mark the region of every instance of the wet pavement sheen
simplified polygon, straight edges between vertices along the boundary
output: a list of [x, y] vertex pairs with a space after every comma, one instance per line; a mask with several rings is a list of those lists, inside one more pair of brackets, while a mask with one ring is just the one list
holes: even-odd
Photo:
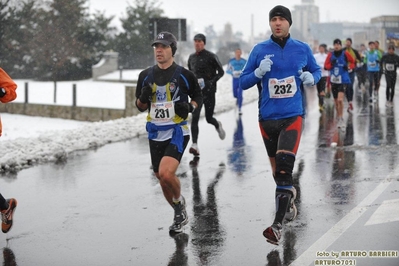
[[[150, 265], [326, 265], [327, 261], [349, 265], [399, 265], [399, 200], [398, 135], [399, 100], [396, 96], [394, 108], [385, 107], [385, 87], [381, 86], [379, 101], [370, 105], [365, 91], [356, 89], [353, 115], [345, 112], [346, 129], [337, 130], [331, 98], [323, 114], [319, 114], [315, 90], [308, 92], [308, 112], [294, 170], [295, 186], [298, 192], [297, 201], [298, 219], [284, 225], [280, 246], [267, 244], [261, 232], [272, 223], [274, 216], [274, 198], [275, 186], [269, 162], [257, 124], [257, 102], [245, 105], [241, 118], [235, 110], [215, 115], [226, 129], [226, 140], [220, 140], [214, 128], [201, 118], [199, 142], [201, 157], [197, 162], [186, 151], [178, 170], [183, 194], [186, 198], [189, 221], [183, 233], [170, 237], [168, 231], [173, 219], [173, 211], [164, 199], [157, 180], [151, 171], [147, 140], [145, 136], [123, 142], [110, 144], [95, 150], [81, 152], [71, 155], [66, 163], [39, 165], [10, 176], [0, 176], [0, 186], [5, 194], [17, 198], [18, 202], [13, 229], [0, 239], [6, 265]], [[337, 146], [331, 148], [333, 141]]]

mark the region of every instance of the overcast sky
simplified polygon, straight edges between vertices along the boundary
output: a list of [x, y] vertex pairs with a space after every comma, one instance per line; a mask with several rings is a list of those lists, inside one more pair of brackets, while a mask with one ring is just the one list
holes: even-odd
[[[251, 17], [253, 14], [254, 20], [254, 34], [255, 36], [268, 30], [268, 14], [271, 8], [279, 4], [286, 6], [292, 10], [295, 5], [300, 5], [302, 0], [281, 0], [277, 1], [243, 0], [222, 1], [208, 0], [159, 0], [160, 6], [164, 11], [165, 16], [171, 18], [186, 18], [188, 23], [196, 33], [203, 31], [205, 26], [214, 25], [214, 29], [218, 32], [222, 31], [226, 23], [231, 23], [233, 27], [234, 32], [241, 31], [245, 37], [249, 37], [251, 33]], [[383, 15], [399, 15], [399, 0], [335, 0], [331, 1], [325, 0], [315, 0], [315, 4], [319, 7], [321, 22], [351, 21], [352, 22], [369, 22], [371, 17], [377, 17]], [[105, 11], [105, 15], [116, 15], [112, 25], [118, 26], [120, 25], [118, 17], [125, 16], [128, 3], [133, 4], [134, 0], [88, 0], [91, 14], [96, 10]]]

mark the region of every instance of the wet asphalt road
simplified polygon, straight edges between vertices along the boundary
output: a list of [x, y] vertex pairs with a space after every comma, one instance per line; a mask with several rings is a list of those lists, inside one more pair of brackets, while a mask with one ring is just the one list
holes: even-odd
[[[178, 172], [181, 181], [182, 193], [186, 198], [190, 222], [183, 233], [174, 238], [169, 236], [168, 228], [173, 218], [173, 211], [164, 199], [159, 184], [151, 172], [147, 141], [145, 137], [107, 145], [96, 150], [79, 152], [71, 156], [65, 164], [46, 164], [23, 170], [15, 175], [0, 177], [0, 186], [3, 194], [17, 198], [19, 205], [16, 211], [14, 228], [0, 239], [0, 247], [6, 247], [3, 262], [10, 266], [14, 255], [17, 265], [149, 265], [334, 265], [327, 262], [337, 265], [399, 265], [399, 170], [398, 166], [399, 96], [395, 100], [395, 108], [385, 108], [385, 87], [381, 86], [379, 102], [369, 105], [367, 96], [358, 89], [355, 95], [355, 111], [353, 115], [345, 113], [346, 131], [338, 130], [334, 121], [331, 101], [322, 116], [320, 116], [314, 91], [308, 95], [309, 109], [294, 171], [298, 196], [296, 201], [299, 214], [297, 220], [285, 225], [280, 246], [268, 244], [261, 233], [272, 223], [274, 216], [274, 184], [269, 164], [257, 124], [257, 102], [244, 106], [241, 121], [235, 110], [215, 115], [222, 121], [227, 134], [226, 139], [221, 141], [213, 127], [201, 119], [199, 143], [201, 154], [197, 167], [190, 167], [191, 156], [186, 152]], [[330, 147], [331, 142], [337, 142], [337, 148]], [[385, 254], [392, 257], [380, 257]]]

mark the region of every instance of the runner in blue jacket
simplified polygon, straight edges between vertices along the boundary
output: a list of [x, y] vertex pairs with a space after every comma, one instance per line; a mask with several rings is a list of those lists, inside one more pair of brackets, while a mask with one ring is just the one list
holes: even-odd
[[297, 210], [294, 203], [296, 196], [296, 190], [293, 184], [292, 175], [295, 159], [301, 136], [305, 111], [304, 86], [314, 86], [321, 77], [321, 69], [317, 64], [310, 48], [307, 44], [291, 38], [289, 32], [292, 22], [290, 10], [283, 6], [278, 5], [269, 12], [269, 23], [272, 33], [271, 38], [254, 46], [250, 54], [246, 65], [240, 78], [240, 87], [245, 90], [257, 85], [259, 90], [259, 124], [262, 136], [270, 161], [276, 186], [275, 194], [276, 212], [273, 224], [264, 230], [263, 234], [270, 243], [278, 245], [281, 235], [283, 220], [292, 221], [297, 216]]
[[243, 92], [241, 88], [239, 86], [239, 80], [242, 70], [246, 64], [247, 60], [241, 57], [242, 53], [241, 49], [237, 48], [235, 51], [235, 57], [230, 59], [228, 63], [226, 73], [232, 75], [233, 79], [232, 83], [233, 89], [233, 95], [235, 99], [236, 97], [236, 103], [239, 110], [239, 115], [243, 114], [242, 113], [241, 111], [243, 100]]

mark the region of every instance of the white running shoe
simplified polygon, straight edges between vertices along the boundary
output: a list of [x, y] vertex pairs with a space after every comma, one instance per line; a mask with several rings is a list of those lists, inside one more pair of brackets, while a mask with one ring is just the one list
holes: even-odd
[[220, 121], [218, 121], [219, 127], [217, 130], [218, 133], [221, 140], [224, 140], [225, 139], [225, 135], [226, 135], [224, 130]]
[[393, 107], [393, 102], [389, 101], [386, 102], [386, 107]]

